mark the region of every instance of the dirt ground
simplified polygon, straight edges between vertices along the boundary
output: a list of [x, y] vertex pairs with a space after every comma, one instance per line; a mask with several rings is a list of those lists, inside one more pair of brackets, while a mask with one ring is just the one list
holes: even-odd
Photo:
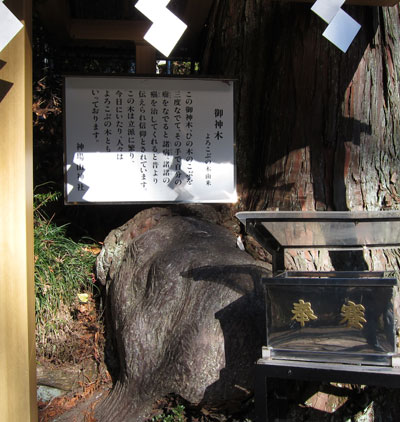
[[[57, 420], [63, 414], [70, 411], [80, 405], [81, 408], [94, 405], [95, 399], [100, 393], [105, 394], [112, 387], [111, 379], [104, 361], [104, 327], [95, 301], [91, 295], [86, 302], [77, 302], [72, 312], [74, 316], [73, 322], [68, 328], [67, 344], [57, 345], [64, 353], [52, 356], [38, 356], [37, 373], [38, 385], [44, 385], [59, 389], [65, 393], [48, 401], [38, 400], [39, 422], [48, 422]], [[94, 420], [85, 409], [87, 415], [83, 420], [90, 422]], [[70, 417], [71, 422], [75, 419]]]
[[[112, 379], [108, 371], [105, 361], [105, 335], [101, 312], [93, 297], [89, 296], [87, 303], [77, 302], [72, 311], [74, 323], [70, 325], [67, 340], [67, 344], [57, 345], [63, 349], [63, 354], [54, 356], [38, 357], [38, 385], [44, 385], [64, 390], [64, 394], [49, 400], [38, 400], [39, 422], [95, 422], [94, 409], [107, 395], [112, 387]], [[149, 420], [156, 420], [204, 422], [253, 421], [252, 413], [254, 406], [249, 402], [243, 410], [243, 415], [226, 415], [214, 409], [199, 408], [192, 406], [181, 398], [173, 395], [161, 399], [154, 404], [154, 408]], [[179, 406], [183, 406], [182, 419], [176, 418], [172, 419], [173, 411]]]
[[[70, 328], [68, 339], [69, 344], [63, 348], [68, 351], [64, 359], [47, 357], [38, 357], [38, 384], [51, 386], [66, 390], [64, 394], [46, 401], [38, 400], [39, 422], [95, 422], [94, 409], [108, 394], [112, 387], [112, 380], [105, 363], [105, 339], [102, 315], [92, 296], [84, 303], [77, 302], [74, 311], [74, 324]], [[400, 391], [396, 390], [378, 389], [349, 385], [333, 386], [328, 384], [323, 387], [310, 384], [298, 385], [291, 391], [280, 382], [276, 391], [283, 389], [291, 402], [287, 421], [306, 422], [342, 422], [346, 421], [367, 422], [382, 420], [386, 422], [397, 421], [400, 413], [399, 404]], [[195, 407], [176, 396], [172, 395], [156, 401], [149, 421], [164, 422], [255, 422], [254, 403], [253, 397], [244, 405], [241, 414], [232, 415], [226, 414], [218, 410]], [[173, 417], [174, 411], [179, 406], [183, 406], [180, 415]], [[276, 395], [274, 391], [270, 395]]]

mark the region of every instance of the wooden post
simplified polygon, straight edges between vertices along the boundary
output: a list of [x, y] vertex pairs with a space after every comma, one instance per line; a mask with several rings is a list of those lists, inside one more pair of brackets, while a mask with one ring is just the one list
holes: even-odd
[[33, 245], [32, 138], [32, 58], [31, 35], [31, 14], [32, 0], [5, 0], [5, 5], [26, 25], [22, 29], [0, 54], [0, 218], [0, 398], [1, 420], [6, 422], [37, 421], [35, 346], [34, 283], [33, 275], [34, 267]]
[[136, 74], [146, 74], [151, 75], [156, 73], [156, 49], [146, 42], [140, 43], [142, 42], [136, 42]]

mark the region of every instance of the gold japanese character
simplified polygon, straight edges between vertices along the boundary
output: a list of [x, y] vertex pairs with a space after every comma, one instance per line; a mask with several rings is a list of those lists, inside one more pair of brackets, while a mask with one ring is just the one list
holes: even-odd
[[353, 328], [362, 329], [364, 324], [368, 321], [364, 318], [365, 314], [365, 307], [360, 304], [356, 304], [352, 301], [348, 301], [348, 304], [343, 304], [341, 311], [341, 316], [344, 318], [339, 322], [342, 324], [347, 323], [348, 328]]
[[291, 319], [296, 321], [300, 323], [301, 327], [304, 327], [305, 323], [311, 320], [315, 320], [319, 318], [315, 315], [311, 307], [311, 303], [310, 302], [306, 302], [305, 303], [303, 299], [300, 299], [298, 303], [293, 303], [294, 310], [293, 308], [291, 312], [295, 315], [291, 318]]

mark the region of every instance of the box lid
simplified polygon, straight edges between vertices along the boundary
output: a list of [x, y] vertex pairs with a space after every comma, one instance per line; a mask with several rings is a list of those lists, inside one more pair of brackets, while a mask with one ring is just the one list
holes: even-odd
[[255, 211], [253, 212], [240, 212], [235, 215], [246, 226], [246, 231], [252, 235], [268, 250], [278, 251], [283, 248], [297, 248], [302, 249], [317, 248], [340, 249], [381, 248], [400, 247], [400, 211], [365, 211], [353, 212], [347, 211], [339, 212], [317, 211], [313, 212], [285, 211]]

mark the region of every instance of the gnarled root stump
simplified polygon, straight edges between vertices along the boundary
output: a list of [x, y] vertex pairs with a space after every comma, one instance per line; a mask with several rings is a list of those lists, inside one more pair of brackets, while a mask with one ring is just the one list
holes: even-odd
[[102, 421], [143, 421], [155, 400], [171, 393], [176, 393], [192, 403], [205, 403], [215, 406], [238, 406], [250, 396], [253, 386], [252, 367], [260, 353], [265, 331], [263, 303], [259, 279], [263, 269], [246, 253], [236, 248], [235, 236], [226, 229], [211, 222], [197, 218], [172, 215], [171, 210], [154, 208], [141, 213], [108, 236], [98, 262], [98, 274], [102, 282], [107, 285], [108, 303], [111, 308], [111, 323], [120, 365], [119, 376], [111, 394], [99, 408], [96, 416]]

